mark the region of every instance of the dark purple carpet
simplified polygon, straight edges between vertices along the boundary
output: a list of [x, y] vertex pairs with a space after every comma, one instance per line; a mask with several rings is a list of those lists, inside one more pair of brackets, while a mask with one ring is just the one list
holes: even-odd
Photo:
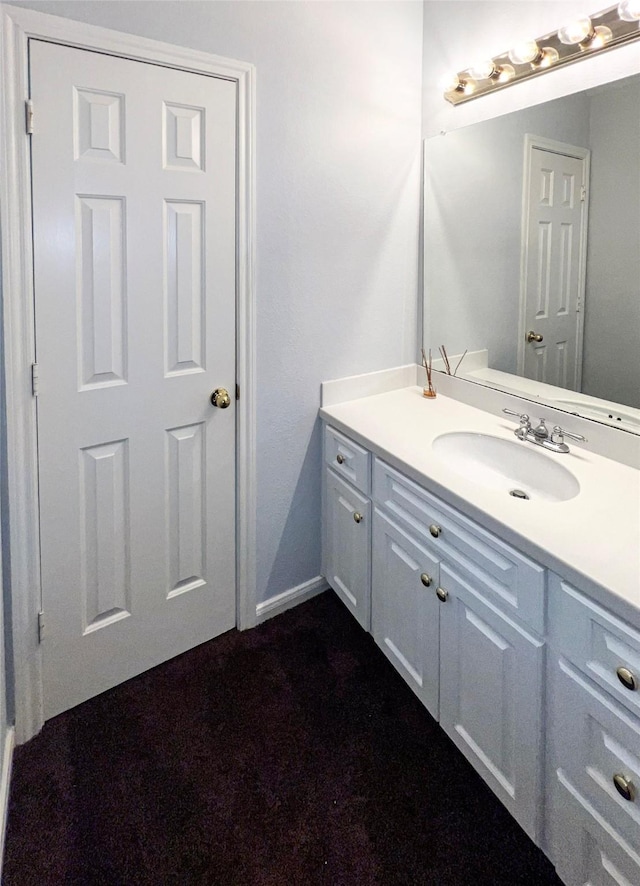
[[41, 886], [71, 884], [117, 886], [218, 886], [313, 886], [384, 886], [418, 884], [438, 886], [561, 886], [551, 867], [440, 730], [373, 643], [329, 592], [247, 633], [233, 631], [48, 722], [40, 736], [16, 751], [5, 859], [4, 886]]

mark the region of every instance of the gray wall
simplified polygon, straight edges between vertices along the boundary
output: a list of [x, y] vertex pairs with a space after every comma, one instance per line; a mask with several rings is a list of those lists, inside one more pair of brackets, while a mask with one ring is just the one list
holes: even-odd
[[583, 390], [590, 394], [640, 408], [640, 75], [629, 82], [608, 85], [591, 96], [590, 119], [591, 174], [583, 376]]
[[420, 202], [422, 3], [410, 2], [68, 2], [23, 3], [38, 10], [254, 63], [257, 68], [257, 363], [258, 394], [257, 439], [257, 550], [258, 600], [263, 600], [315, 577], [320, 573], [320, 437], [317, 419], [320, 381], [404, 364], [415, 359], [418, 276], [418, 237]]

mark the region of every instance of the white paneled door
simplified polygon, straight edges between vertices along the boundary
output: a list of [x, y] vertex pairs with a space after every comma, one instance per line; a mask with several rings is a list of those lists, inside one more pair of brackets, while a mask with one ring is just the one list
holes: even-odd
[[585, 278], [586, 248], [588, 150], [566, 146], [555, 149], [545, 149], [538, 145], [530, 148], [529, 177], [524, 186], [526, 222], [523, 246], [524, 260], [524, 328], [519, 331], [523, 339], [520, 352], [525, 359], [520, 370], [525, 377], [572, 390], [580, 390]]
[[[236, 180], [236, 86], [234, 82], [34, 40], [29, 54], [35, 121], [32, 148], [36, 339], [39, 380], [38, 426], [43, 613], [44, 706], [48, 718], [235, 626], [235, 394]], [[209, 397], [220, 386], [232, 392], [228, 408], [214, 408]]]

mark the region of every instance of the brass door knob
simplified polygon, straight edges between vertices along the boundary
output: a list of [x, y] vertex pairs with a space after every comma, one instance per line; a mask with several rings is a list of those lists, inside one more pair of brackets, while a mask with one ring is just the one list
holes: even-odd
[[345, 459], [344, 455], [340, 454], [339, 453], [336, 457], [336, 461], [341, 465], [344, 464], [345, 460]]
[[435, 538], [439, 537], [441, 533], [441, 528], [439, 525], [435, 524], [431, 524], [429, 527], [430, 534]]
[[619, 666], [616, 671], [618, 678], [625, 688], [631, 691], [637, 690], [638, 686], [638, 682], [636, 677], [632, 671], [626, 667], [622, 666]]
[[422, 573], [420, 577], [422, 583], [425, 587], [429, 587], [432, 583], [432, 580], [430, 576], [426, 573]]
[[218, 388], [213, 391], [210, 398], [213, 406], [223, 409], [229, 407], [231, 401], [229, 393], [225, 388]]
[[436, 594], [438, 598], [441, 602], [446, 602], [448, 598], [448, 591], [440, 587], [436, 588]]
[[526, 337], [527, 342], [530, 343], [534, 342], [539, 343], [543, 341], [543, 335], [536, 333], [533, 331], [529, 331]]
[[627, 801], [633, 802], [635, 796], [635, 789], [633, 783], [624, 776], [620, 774], [615, 774], [613, 777], [613, 782], [616, 789], [621, 796]]
[[358, 512], [354, 512], [353, 517], [354, 521], [358, 524], [362, 522], [364, 518], [362, 514]]

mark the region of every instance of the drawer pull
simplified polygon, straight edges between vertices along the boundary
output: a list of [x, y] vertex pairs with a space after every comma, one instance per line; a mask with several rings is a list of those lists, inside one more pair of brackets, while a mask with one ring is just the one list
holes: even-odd
[[439, 537], [441, 533], [441, 528], [439, 525], [435, 524], [431, 524], [429, 527], [429, 531], [431, 535], [435, 538]]
[[344, 464], [345, 460], [345, 456], [339, 453], [336, 457], [336, 461], [341, 465]]
[[362, 514], [358, 512], [354, 512], [353, 517], [354, 521], [358, 524], [362, 522], [364, 518]]
[[422, 583], [425, 587], [429, 587], [432, 583], [432, 580], [430, 576], [426, 573], [422, 573], [420, 577]]
[[635, 791], [633, 783], [622, 775], [616, 773], [613, 777], [613, 782], [616, 789], [621, 796], [627, 801], [633, 801], [635, 797]]
[[631, 691], [637, 690], [638, 686], [638, 682], [633, 672], [624, 666], [619, 666], [616, 671], [618, 678], [625, 688]]
[[436, 588], [436, 594], [438, 598], [441, 602], [446, 602], [448, 598], [448, 591], [440, 587]]

